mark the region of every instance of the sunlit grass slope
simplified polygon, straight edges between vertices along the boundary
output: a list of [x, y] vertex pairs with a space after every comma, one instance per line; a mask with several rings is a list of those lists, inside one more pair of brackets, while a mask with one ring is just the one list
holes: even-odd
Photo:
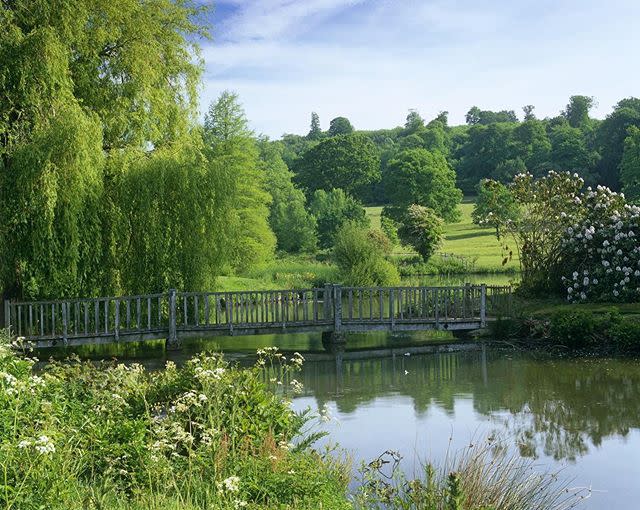
[[[444, 240], [439, 252], [465, 257], [475, 262], [474, 271], [481, 272], [494, 272], [517, 271], [519, 267], [515, 247], [508, 247], [514, 251], [513, 259], [503, 266], [502, 261], [506, 255], [495, 235], [495, 231], [491, 228], [481, 228], [474, 224], [471, 218], [474, 204], [471, 200], [466, 200], [459, 206], [461, 213], [461, 218], [459, 222], [446, 224]], [[371, 220], [372, 227], [380, 228], [380, 215], [383, 207], [368, 207], [367, 212]], [[395, 253], [407, 253], [407, 247], [396, 248]]]

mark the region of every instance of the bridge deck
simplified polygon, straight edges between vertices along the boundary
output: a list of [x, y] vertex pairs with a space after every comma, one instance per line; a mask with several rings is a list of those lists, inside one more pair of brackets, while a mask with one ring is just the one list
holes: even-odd
[[5, 301], [5, 326], [10, 328], [13, 336], [22, 338], [36, 347], [149, 340], [166, 338], [171, 346], [178, 346], [182, 338], [218, 336], [308, 332], [329, 332], [338, 334], [363, 331], [464, 330], [482, 328], [490, 317], [509, 314], [511, 288], [502, 286], [418, 287], [363, 288], [328, 285], [322, 288], [294, 290], [229, 292], [177, 292], [173, 290], [162, 294], [30, 302]]

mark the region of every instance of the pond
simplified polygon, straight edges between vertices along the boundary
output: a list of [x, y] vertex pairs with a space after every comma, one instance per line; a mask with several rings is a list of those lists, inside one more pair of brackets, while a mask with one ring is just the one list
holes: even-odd
[[[200, 350], [225, 351], [227, 356], [244, 364], [253, 364], [256, 349], [274, 345], [285, 351], [302, 351], [307, 359], [299, 378], [304, 384], [304, 393], [294, 400], [294, 408], [329, 409], [334, 420], [318, 425], [330, 433], [326, 441], [338, 444], [352, 456], [356, 467], [363, 461], [371, 461], [386, 450], [396, 450], [404, 456], [403, 468], [409, 475], [419, 468], [421, 460], [441, 464], [449, 451], [457, 451], [474, 441], [480, 441], [491, 435], [501, 438], [520, 455], [534, 460], [539, 471], [562, 471], [561, 477], [572, 481], [572, 486], [591, 487], [594, 491], [582, 509], [636, 509], [640, 500], [640, 397], [640, 359], [570, 359], [512, 350], [484, 348], [469, 341], [455, 341], [449, 332], [400, 334], [372, 333], [348, 336], [346, 351], [335, 356], [325, 352], [319, 334], [219, 338], [185, 343], [182, 351], [165, 353], [162, 342], [118, 346], [115, 351], [96, 346], [81, 348], [79, 354], [84, 357], [135, 359], [154, 369], [162, 369], [167, 358], [181, 363]], [[429, 354], [419, 353], [427, 349], [441, 351]]]
[[485, 350], [476, 351], [405, 355], [400, 351], [391, 356], [369, 357], [364, 352], [344, 353], [342, 359], [307, 361], [300, 378], [304, 382], [305, 392], [293, 401], [296, 409], [328, 407], [335, 420], [322, 425], [330, 434], [330, 441], [337, 443], [352, 455], [355, 464], [372, 460], [388, 449], [398, 450], [404, 457], [404, 470], [411, 474], [422, 459], [441, 464], [449, 449], [455, 451], [492, 434], [504, 439], [522, 456], [533, 458], [541, 471], [562, 469], [562, 476], [573, 480], [572, 486], [591, 487], [593, 492], [584, 509], [636, 509], [640, 497], [640, 364], [637, 360], [593, 359], [556, 359], [518, 352]]

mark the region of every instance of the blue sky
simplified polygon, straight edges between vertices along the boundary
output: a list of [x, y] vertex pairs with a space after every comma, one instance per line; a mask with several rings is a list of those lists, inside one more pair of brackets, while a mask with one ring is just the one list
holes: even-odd
[[572, 94], [594, 95], [598, 105], [591, 114], [603, 118], [620, 98], [640, 95], [640, 0], [218, 0], [211, 15], [213, 39], [202, 46], [206, 66], [201, 101], [201, 111], [225, 89], [238, 92], [254, 131], [277, 138], [286, 132], [304, 134], [308, 131], [311, 110], [318, 113], [324, 130], [335, 116], [347, 116], [358, 130], [401, 126], [409, 108], [416, 108], [427, 121], [446, 109], [452, 124], [464, 123], [464, 115], [473, 104], [483, 109], [514, 109], [520, 116], [522, 105], [533, 104], [539, 117], [553, 116], [563, 109]]

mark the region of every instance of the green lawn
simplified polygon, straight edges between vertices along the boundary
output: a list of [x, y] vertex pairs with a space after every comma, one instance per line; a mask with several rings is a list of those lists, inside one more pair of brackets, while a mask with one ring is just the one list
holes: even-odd
[[[459, 206], [462, 218], [459, 222], [446, 224], [443, 244], [439, 250], [440, 253], [454, 254], [475, 261], [475, 272], [513, 272], [519, 269], [515, 247], [513, 247], [514, 255], [503, 267], [502, 262], [506, 255], [496, 237], [493, 229], [479, 227], [472, 222], [471, 215], [474, 205], [472, 201], [466, 200]], [[383, 207], [378, 206], [365, 208], [374, 228], [380, 228], [380, 215]], [[398, 247], [394, 250], [395, 254], [411, 253], [406, 247]]]

